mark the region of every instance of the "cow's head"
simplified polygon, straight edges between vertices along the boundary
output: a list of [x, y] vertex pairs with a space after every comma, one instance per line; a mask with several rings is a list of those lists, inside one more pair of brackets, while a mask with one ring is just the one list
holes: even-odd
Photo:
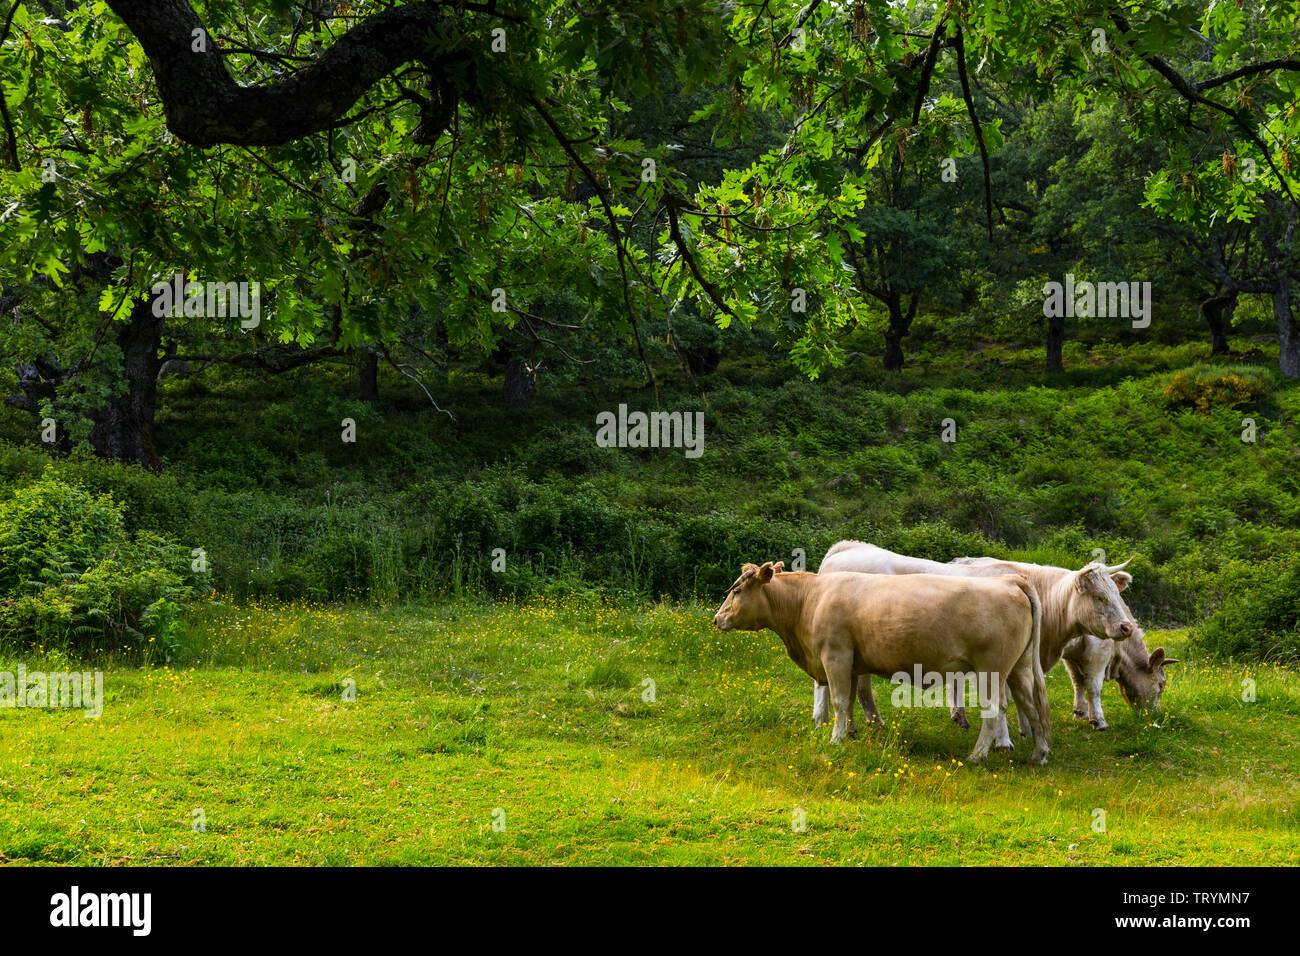
[[720, 630], [761, 630], [765, 628], [769, 613], [769, 606], [764, 587], [774, 575], [783, 571], [783, 562], [769, 563], [759, 566], [749, 563], [743, 565], [741, 574], [728, 591], [721, 606], [713, 617], [713, 624]]
[[1132, 579], [1130, 575], [1122, 570], [1124, 565], [1109, 567], [1105, 564], [1094, 562], [1073, 573], [1069, 595], [1069, 619], [1082, 627], [1084, 632], [1111, 639], [1122, 640], [1140, 632], [1119, 592], [1128, 586]]
[[[1150, 653], [1149, 659], [1134, 661], [1121, 661], [1119, 653], [1112, 664], [1113, 676], [1125, 700], [1134, 711], [1159, 710], [1161, 697], [1167, 682], [1165, 671], [1167, 665], [1180, 663], [1179, 659], [1167, 658], [1163, 647], [1159, 647]], [[1140, 658], [1146, 657], [1144, 650]]]

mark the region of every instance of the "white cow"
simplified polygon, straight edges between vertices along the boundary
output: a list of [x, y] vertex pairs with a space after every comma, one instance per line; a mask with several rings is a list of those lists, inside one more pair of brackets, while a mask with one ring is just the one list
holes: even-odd
[[[1139, 630], [1121, 640], [1105, 640], [1090, 634], [1082, 635], [1070, 641], [1062, 651], [1062, 659], [1073, 686], [1075, 717], [1089, 720], [1097, 730], [1109, 729], [1101, 704], [1101, 694], [1104, 681], [1114, 679], [1127, 703], [1137, 712], [1159, 708], [1161, 697], [1167, 683], [1164, 667], [1181, 661], [1166, 657], [1163, 646], [1149, 651]], [[1005, 571], [1008, 565], [1020, 568], [1045, 568], [1062, 572], [1066, 569], [982, 557], [954, 559], [953, 566], [995, 566]], [[1132, 580], [1131, 575], [1116, 570], [1112, 575], [1119, 590], [1124, 590]]]

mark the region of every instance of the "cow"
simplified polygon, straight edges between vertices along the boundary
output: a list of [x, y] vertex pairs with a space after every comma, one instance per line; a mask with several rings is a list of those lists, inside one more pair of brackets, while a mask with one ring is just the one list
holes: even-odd
[[[970, 572], [951, 564], [901, 555], [875, 545], [855, 540], [843, 540], [833, 545], [826, 553], [819, 568], [819, 573], [830, 571], [849, 571], [888, 574], [907, 574], [924, 573], [957, 576], [967, 576]], [[826, 723], [829, 716], [829, 694], [825, 684], [814, 684], [814, 726], [819, 727]], [[868, 678], [858, 689], [858, 699], [867, 718], [878, 723], [879, 719]], [[951, 718], [963, 728], [970, 727], [964, 709], [952, 700], [950, 692]], [[955, 685], [945, 685], [951, 693]]]
[[[874, 545], [857, 541], [840, 541], [829, 549], [818, 571], [879, 573], [882, 569], [897, 574], [994, 575], [1023, 572], [1035, 587], [1044, 608], [1041, 646], [1041, 666], [1045, 673], [1059, 662], [1066, 646], [1077, 638], [1093, 633], [1120, 640], [1141, 639], [1140, 631], [1118, 592], [1132, 580], [1121, 564], [1113, 567], [1092, 563], [1077, 571], [981, 558], [960, 558], [948, 564], [899, 555]], [[826, 689], [818, 685], [814, 693], [814, 721], [824, 720]], [[1000, 727], [994, 749], [1009, 750], [1014, 748], [1005, 721]], [[961, 700], [953, 700], [952, 719], [963, 727], [969, 726]], [[872, 695], [869, 682], [857, 692], [865, 712], [874, 713], [874, 702], [867, 708]]]
[[1103, 681], [1111, 680], [1116, 683], [1124, 699], [1136, 713], [1160, 709], [1160, 700], [1167, 683], [1164, 666], [1180, 663], [1179, 659], [1167, 657], [1163, 646], [1149, 652], [1141, 635], [1136, 634], [1122, 641], [1104, 641], [1092, 635], [1085, 635], [1070, 642], [1063, 651], [1062, 660], [1074, 687], [1074, 716], [1088, 720], [1096, 730], [1109, 729], [1101, 703]]
[[1041, 668], [1042, 607], [1037, 592], [1024, 575], [1012, 574], [986, 577], [920, 574], [898, 577], [878, 574], [786, 572], [769, 562], [761, 566], [746, 563], [712, 620], [719, 631], [771, 629], [779, 635], [790, 658], [817, 682], [827, 684], [836, 711], [831, 743], [842, 743], [849, 734], [854, 692], [876, 674], [895, 678], [918, 671], [932, 675], [973, 672], [989, 680], [980, 680], [982, 727], [969, 759], [975, 763], [985, 758], [1005, 717], [1007, 688], [1033, 730], [1033, 763], [1044, 765], [1050, 749], [1050, 717]]
[[[1104, 680], [1114, 680], [1125, 700], [1135, 712], [1158, 710], [1167, 679], [1164, 669], [1167, 665], [1180, 663], [1179, 659], [1167, 657], [1163, 646], [1149, 652], [1141, 632], [1137, 631], [1118, 641], [1103, 640], [1091, 634], [1080, 635], [1066, 644], [1061, 656], [1074, 689], [1074, 715], [1081, 719], [1088, 719], [1095, 729], [1109, 729], [1101, 704], [1101, 692]], [[1016, 562], [1005, 562], [991, 558], [958, 558], [951, 563], [956, 566], [1038, 568], [1063, 572], [1067, 569]], [[1121, 570], [1123, 565], [1110, 569], [1118, 590], [1123, 591], [1132, 581], [1131, 575]], [[1044, 669], [1051, 669], [1045, 660]]]

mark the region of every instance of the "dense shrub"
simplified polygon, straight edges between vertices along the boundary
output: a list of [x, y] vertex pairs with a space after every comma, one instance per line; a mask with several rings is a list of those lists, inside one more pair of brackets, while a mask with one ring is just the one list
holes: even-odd
[[152, 638], [169, 642], [178, 609], [193, 596], [201, 581], [189, 572], [190, 553], [174, 541], [151, 531], [127, 532], [122, 506], [109, 495], [99, 495], [63, 482], [48, 472], [36, 482], [18, 487], [0, 503], [0, 635], [22, 640], [84, 644], [106, 641], [114, 648], [141, 644]]
[[1255, 403], [1271, 394], [1273, 387], [1270, 375], [1263, 369], [1252, 366], [1208, 366], [1200, 365], [1177, 372], [1163, 390], [1164, 397], [1176, 406], [1192, 408], [1198, 412], [1205, 413], [1216, 407], [1235, 408]]
[[1289, 663], [1300, 661], [1300, 557], [1292, 555], [1260, 564], [1233, 563], [1232, 576], [1235, 585], [1221, 607], [1193, 633], [1193, 646], [1202, 653], [1221, 658], [1279, 661]]
[[334, 600], [347, 597], [363, 595], [369, 591], [373, 581], [376, 556], [373, 539], [356, 534], [345, 534], [329, 537], [317, 543], [307, 559], [308, 590], [316, 592], [312, 595]]
[[874, 542], [897, 552], [944, 562], [963, 556], [1002, 556], [1003, 549], [977, 532], [959, 531], [941, 522], [923, 522], [895, 528], [885, 532], [878, 541]]

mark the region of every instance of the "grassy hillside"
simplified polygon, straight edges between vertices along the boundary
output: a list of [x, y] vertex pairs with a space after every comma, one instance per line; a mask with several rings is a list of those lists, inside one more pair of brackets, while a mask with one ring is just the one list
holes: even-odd
[[[532, 410], [505, 412], [493, 370], [462, 366], [429, 387], [456, 420], [437, 413], [409, 380], [385, 377], [377, 407], [356, 401], [353, 371], [313, 368], [263, 382], [220, 368], [166, 383], [157, 439], [168, 468], [160, 475], [89, 460], [60, 460], [52, 474], [123, 501], [129, 529], [152, 529], [208, 556], [211, 586], [232, 597], [387, 602], [470, 592], [501, 596], [600, 592], [627, 597], [681, 598], [718, 593], [745, 560], [785, 559], [801, 548], [811, 569], [834, 540], [853, 536], [939, 560], [981, 552], [1079, 566], [1101, 549], [1112, 562], [1133, 558], [1130, 604], [1146, 626], [1197, 624], [1196, 646], [1220, 656], [1292, 661], [1300, 655], [1300, 599], [1273, 592], [1262, 618], [1241, 600], [1300, 576], [1300, 456], [1295, 425], [1300, 388], [1276, 381], [1265, 353], [1256, 365], [1204, 366], [1206, 345], [1071, 344], [1064, 378], [1040, 374], [1041, 351], [994, 347], [926, 356], [931, 371], [888, 375], [863, 358], [814, 383], [795, 375], [757, 334], [690, 394], [663, 368], [662, 408], [705, 412], [705, 453], [692, 461], [679, 450], [598, 448], [595, 415], [626, 402], [632, 410], [655, 408], [651, 390], [596, 376], [544, 386]], [[0, 480], [13, 487], [33, 483], [50, 462], [33, 440], [31, 422], [10, 415], [3, 422]], [[344, 418], [356, 420], [356, 443], [341, 441]], [[495, 548], [505, 551], [505, 572], [490, 568]], [[1254, 421], [1255, 442], [1243, 442], [1244, 419]], [[957, 440], [941, 440], [948, 420]], [[1220, 624], [1199, 626], [1222, 610]]]

